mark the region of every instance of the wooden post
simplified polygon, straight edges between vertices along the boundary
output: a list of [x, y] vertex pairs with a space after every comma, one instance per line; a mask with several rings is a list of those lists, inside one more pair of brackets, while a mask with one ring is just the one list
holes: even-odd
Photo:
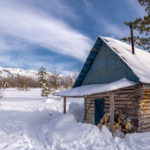
[[110, 96], [110, 121], [109, 128], [113, 135], [113, 130], [114, 116], [114, 93], [111, 93]]
[[87, 122], [87, 120], [88, 110], [86, 106], [87, 106], [87, 100], [84, 96], [84, 114], [83, 123], [86, 122]]
[[64, 114], [66, 114], [66, 97], [64, 97]]
[[134, 42], [133, 31], [133, 27], [132, 22], [130, 22], [130, 26], [131, 38], [132, 51], [132, 54], [135, 54], [134, 46]]

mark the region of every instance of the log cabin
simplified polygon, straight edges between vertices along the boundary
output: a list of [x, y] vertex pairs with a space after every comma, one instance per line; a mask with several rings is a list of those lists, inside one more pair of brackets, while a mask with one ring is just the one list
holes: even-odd
[[100, 121], [104, 114], [110, 112], [110, 130], [112, 130], [114, 119], [114, 110], [121, 109], [128, 119], [129, 118], [134, 124], [137, 132], [143, 132], [150, 131], [150, 53], [140, 49], [136, 48], [134, 53], [132, 53], [131, 45], [125, 43], [118, 40], [112, 38], [99, 36], [96, 41], [87, 58], [84, 64], [72, 89], [67, 90], [60, 92], [54, 94], [64, 98], [64, 113], [66, 113], [66, 98], [69, 97], [75, 98], [82, 97], [84, 98], [84, 122], [97, 125]]

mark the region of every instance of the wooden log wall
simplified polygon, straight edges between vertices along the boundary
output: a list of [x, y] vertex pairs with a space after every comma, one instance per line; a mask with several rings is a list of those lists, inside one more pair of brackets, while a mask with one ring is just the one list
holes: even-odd
[[85, 98], [85, 105], [84, 114], [85, 122], [92, 124], [94, 124], [94, 110], [95, 112], [94, 103], [94, 99], [90, 97], [91, 98]]
[[[121, 90], [112, 91], [115, 93], [114, 98], [114, 109], [121, 109], [129, 119], [131, 119], [132, 123], [133, 121], [135, 125], [138, 129], [138, 109], [139, 105], [138, 101], [139, 97], [139, 93], [142, 88], [140, 90], [141, 85], [137, 85], [139, 86], [134, 86], [126, 88], [120, 89]], [[110, 106], [110, 92], [106, 92], [108, 93], [98, 94], [92, 95], [85, 98], [85, 121], [88, 123], [94, 124], [94, 110], [95, 112], [94, 103], [94, 99], [99, 98], [103, 98], [104, 100], [104, 112], [107, 113], [109, 112]]]
[[138, 103], [139, 107], [138, 114], [138, 132], [145, 132], [150, 131], [150, 85], [144, 84], [139, 88], [139, 93], [140, 97]]

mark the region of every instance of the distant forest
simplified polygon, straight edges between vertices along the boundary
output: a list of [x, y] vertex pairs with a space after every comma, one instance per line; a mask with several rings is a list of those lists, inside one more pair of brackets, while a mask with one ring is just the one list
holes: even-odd
[[[25, 88], [23, 89], [30, 88], [39, 88], [40, 86], [40, 84], [38, 78], [28, 77], [20, 75], [14, 75], [16, 76], [12, 76], [4, 77], [0, 76], [0, 87], [7, 88], [11, 87], [14, 88], [14, 87], [17, 88]], [[55, 89], [62, 88], [66, 88], [64, 89], [72, 87], [75, 81], [76, 77], [76, 75], [71, 76], [67, 75], [62, 75], [55, 73], [50, 74], [52, 75], [47, 75], [47, 80], [50, 87], [51, 88]]]

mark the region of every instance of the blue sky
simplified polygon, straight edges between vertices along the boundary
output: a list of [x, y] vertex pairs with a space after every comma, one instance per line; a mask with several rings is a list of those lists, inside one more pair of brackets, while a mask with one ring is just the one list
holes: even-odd
[[55, 70], [62, 73], [74, 73], [79, 72], [94, 42], [98, 35], [107, 36], [119, 39], [124, 36], [130, 35], [128, 27], [123, 24], [124, 21], [129, 21], [133, 20], [138, 17], [141, 17], [145, 15], [144, 8], [140, 6], [136, 0], [0, 0], [0, 66], [5, 67], [17, 67], [25, 69], [29, 69], [38, 70], [42, 65], [46, 67], [47, 71], [51, 71]]

